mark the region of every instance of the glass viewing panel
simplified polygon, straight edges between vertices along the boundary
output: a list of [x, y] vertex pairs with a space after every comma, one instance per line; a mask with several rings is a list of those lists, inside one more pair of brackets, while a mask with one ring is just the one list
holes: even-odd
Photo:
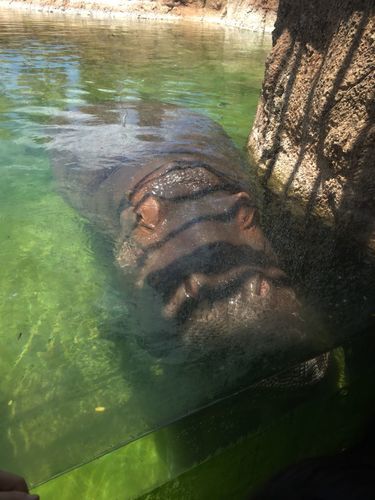
[[[257, 181], [242, 150], [254, 115], [270, 40], [244, 32], [206, 26], [76, 21], [45, 17], [27, 17], [0, 13], [0, 146], [1, 150], [0, 223], [1, 288], [0, 313], [0, 467], [17, 470], [36, 484], [134, 440], [251, 385], [284, 392], [308, 389], [325, 379], [332, 358], [326, 353], [350, 334], [366, 328], [370, 298], [363, 293], [368, 275], [361, 256], [339, 263], [341, 267], [321, 266], [321, 254], [307, 274], [300, 259], [297, 266], [283, 245], [282, 224], [270, 215]], [[342, 274], [334, 289], [329, 289], [326, 267]], [[315, 232], [327, 240], [329, 228]]]

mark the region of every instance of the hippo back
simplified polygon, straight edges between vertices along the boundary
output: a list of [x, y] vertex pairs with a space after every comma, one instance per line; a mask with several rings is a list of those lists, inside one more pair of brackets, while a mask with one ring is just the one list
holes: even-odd
[[[51, 127], [51, 140], [49, 144], [55, 177], [57, 181], [59, 190], [72, 205], [87, 217], [107, 231], [114, 230], [111, 223], [118, 208], [114, 203], [121, 202], [124, 192], [129, 191], [143, 178], [157, 169], [159, 165], [176, 160], [193, 159], [200, 162], [214, 164], [217, 174], [236, 184], [244, 191], [249, 191], [249, 181], [246, 161], [220, 126], [206, 116], [180, 107], [154, 102], [135, 102], [90, 106], [78, 110], [64, 113], [56, 124]], [[115, 192], [121, 184], [121, 193]]]

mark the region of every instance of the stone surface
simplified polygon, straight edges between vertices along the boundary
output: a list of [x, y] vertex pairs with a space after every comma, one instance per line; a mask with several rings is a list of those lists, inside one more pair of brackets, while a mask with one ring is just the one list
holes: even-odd
[[375, 203], [374, 146], [375, 141], [374, 112], [374, 0], [300, 0], [280, 0], [278, 15], [273, 36], [273, 48], [266, 65], [266, 72], [254, 127], [249, 138], [248, 147], [255, 160], [263, 180], [286, 206], [298, 207], [303, 216], [317, 215], [342, 235], [351, 235], [371, 251], [375, 251], [374, 207]]

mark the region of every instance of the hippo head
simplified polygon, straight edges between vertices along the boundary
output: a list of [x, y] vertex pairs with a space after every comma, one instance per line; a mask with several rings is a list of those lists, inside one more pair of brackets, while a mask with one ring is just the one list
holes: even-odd
[[219, 350], [256, 350], [257, 345], [270, 343], [277, 336], [290, 343], [301, 336], [300, 306], [284, 272], [278, 267], [277, 259], [260, 226], [258, 212], [251, 195], [238, 182], [206, 163], [190, 161], [173, 161], [163, 165], [136, 183], [128, 195], [128, 205], [120, 211], [121, 230], [116, 253], [117, 264], [124, 270], [132, 273], [139, 295], [137, 300], [149, 300], [141, 306], [147, 317], [147, 309], [152, 312], [152, 320], [143, 342], [162, 356], [168, 351], [181, 350], [195, 356]]

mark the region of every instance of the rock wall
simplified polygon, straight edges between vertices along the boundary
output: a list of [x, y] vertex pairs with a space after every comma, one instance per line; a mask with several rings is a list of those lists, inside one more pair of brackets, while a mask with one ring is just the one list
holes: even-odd
[[273, 30], [277, 10], [278, 0], [87, 0], [0, 0], [0, 7], [9, 7], [15, 9], [21, 9], [40, 10], [44, 12], [60, 12], [71, 14], [87, 15], [94, 17], [131, 17], [151, 19], [169, 19], [173, 20], [186, 19], [205, 21], [217, 23], [258, 31], [265, 31], [269, 32]]
[[375, 157], [374, 56], [375, 25], [374, 20], [374, 0], [280, 0], [278, 14], [273, 37], [273, 49], [268, 59], [260, 102], [248, 146], [264, 182], [283, 202], [285, 206], [298, 207], [307, 220], [312, 215], [317, 215], [342, 235], [353, 237], [375, 253], [375, 180], [374, 161]]
[[[238, 27], [250, 29], [256, 31], [273, 31], [278, 4], [278, 0], [160, 0], [164, 3], [174, 2], [174, 6], [183, 5], [186, 11], [186, 7], [199, 9], [202, 16], [218, 16], [225, 22]], [[180, 8], [179, 13], [183, 12]]]

